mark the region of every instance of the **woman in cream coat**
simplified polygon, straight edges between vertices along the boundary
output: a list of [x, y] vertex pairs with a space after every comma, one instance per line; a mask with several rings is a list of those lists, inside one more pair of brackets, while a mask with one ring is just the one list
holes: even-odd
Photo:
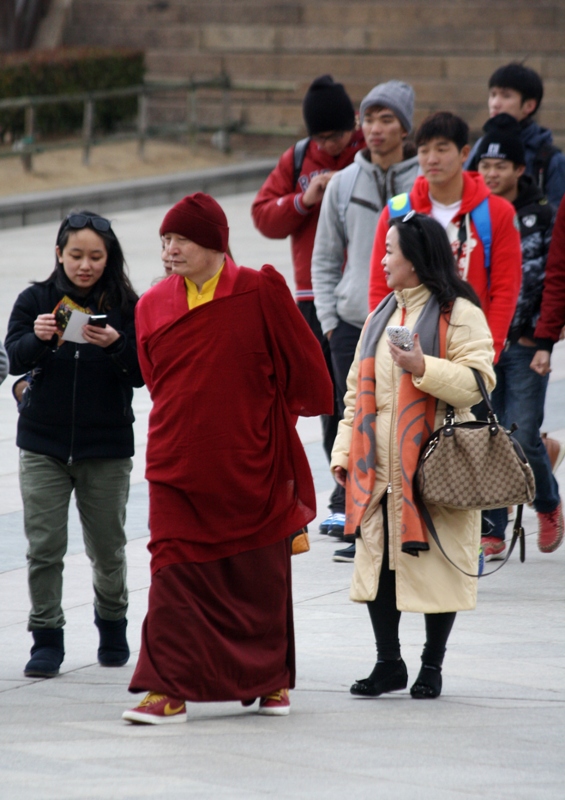
[[[442, 226], [431, 218], [411, 212], [406, 217], [391, 220], [383, 266], [391, 293], [367, 320], [348, 379], [345, 414], [333, 448], [331, 468], [337, 480], [346, 486], [348, 503], [346, 531], [357, 534], [351, 600], [367, 603], [377, 643], [377, 664], [368, 678], [357, 681], [351, 688], [352, 695], [373, 696], [407, 687], [408, 673], [400, 654], [398, 631], [401, 611], [419, 612], [425, 614], [426, 638], [420, 673], [410, 691], [414, 698], [435, 698], [441, 693], [441, 669], [447, 641], [457, 611], [471, 609], [476, 605], [477, 579], [461, 574], [439, 551], [412, 505], [412, 478], [421, 445], [431, 430], [442, 425], [447, 403], [455, 408], [457, 421], [473, 419], [470, 408], [482, 398], [471, 368], [479, 370], [490, 393], [495, 383], [493, 363], [494, 351], [489, 328], [473, 289], [457, 275], [451, 248]], [[443, 545], [450, 558], [466, 572], [477, 573], [480, 538], [480, 511], [454, 511], [436, 507], [429, 510]], [[408, 352], [392, 344], [384, 327], [404, 325], [414, 332], [414, 348]], [[427, 412], [428, 428], [414, 433], [425, 414], [415, 414], [406, 426], [405, 419], [416, 405], [414, 397]]]

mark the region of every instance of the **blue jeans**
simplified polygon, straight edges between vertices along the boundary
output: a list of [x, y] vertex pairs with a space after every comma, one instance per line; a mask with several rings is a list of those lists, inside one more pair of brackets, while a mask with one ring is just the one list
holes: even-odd
[[[497, 383], [491, 397], [494, 410], [500, 423], [508, 429], [514, 422], [519, 427], [513, 435], [521, 445], [534, 473], [536, 484], [534, 507], [537, 512], [546, 513], [555, 510], [560, 501], [558, 483], [553, 475], [547, 452], [540, 435], [540, 429], [543, 422], [545, 398], [549, 376], [540, 376], [529, 367], [536, 348], [515, 343], [503, 351], [495, 368]], [[506, 509], [498, 509], [488, 513], [495, 526], [492, 535], [504, 540], [504, 532], [507, 522]]]

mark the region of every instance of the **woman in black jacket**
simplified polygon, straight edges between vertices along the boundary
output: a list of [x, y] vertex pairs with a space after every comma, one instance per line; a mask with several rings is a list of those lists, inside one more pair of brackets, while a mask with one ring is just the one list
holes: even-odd
[[[64, 656], [62, 593], [63, 558], [67, 547], [68, 506], [73, 489], [82, 525], [86, 552], [93, 566], [94, 618], [101, 638], [97, 657], [102, 666], [122, 666], [129, 658], [126, 630], [127, 595], [124, 521], [134, 446], [132, 400], [134, 387], [143, 385], [136, 352], [134, 313], [137, 297], [125, 273], [123, 252], [108, 220], [88, 211], [70, 214], [61, 224], [56, 240], [56, 267], [47, 280], [33, 284], [18, 296], [10, 318], [6, 343], [12, 375], [26, 373], [27, 386], [20, 401], [17, 444], [20, 449], [20, 483], [24, 508], [24, 522], [28, 546], [28, 580], [32, 607], [28, 627], [35, 640], [24, 673], [29, 677], [57, 675]], [[65, 340], [65, 329], [72, 311], [87, 313], [76, 342]], [[103, 317], [92, 324], [90, 316]]]

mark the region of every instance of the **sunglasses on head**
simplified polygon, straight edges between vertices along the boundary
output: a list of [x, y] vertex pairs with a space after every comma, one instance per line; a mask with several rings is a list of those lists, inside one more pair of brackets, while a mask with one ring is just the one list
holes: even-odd
[[420, 237], [425, 258], [427, 259], [429, 254], [428, 251], [428, 244], [424, 229], [419, 219], [415, 210], [410, 210], [401, 220], [402, 223], [412, 223], [413, 226], [417, 231]]
[[94, 229], [101, 232], [106, 232], [110, 230], [111, 226], [111, 222], [107, 219], [102, 217], [83, 214], [72, 214], [67, 217], [67, 222], [70, 228], [81, 229], [89, 225]]

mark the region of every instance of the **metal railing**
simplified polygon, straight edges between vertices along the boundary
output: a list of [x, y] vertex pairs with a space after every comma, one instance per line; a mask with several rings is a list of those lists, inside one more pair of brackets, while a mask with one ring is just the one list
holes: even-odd
[[[33, 167], [33, 156], [42, 152], [80, 146], [82, 150], [82, 160], [85, 165], [89, 165], [91, 149], [95, 145], [111, 141], [136, 139], [138, 143], [138, 156], [143, 159], [147, 140], [152, 137], [175, 134], [188, 136], [193, 142], [200, 131], [216, 131], [218, 145], [226, 153], [230, 148], [230, 134], [237, 131], [246, 134], [279, 135], [285, 133], [293, 135], [297, 133], [296, 129], [256, 128], [245, 126], [243, 121], [231, 119], [231, 92], [292, 92], [296, 90], [295, 83], [285, 82], [232, 80], [226, 73], [212, 78], [181, 80], [161, 80], [124, 88], [60, 95], [32, 96], [0, 100], [0, 111], [24, 109], [24, 134], [10, 149], [0, 153], [0, 158], [20, 157], [25, 171], [31, 171]], [[78, 140], [43, 143], [37, 140], [36, 118], [38, 107], [66, 103], [83, 103], [82, 134]], [[137, 115], [134, 132], [96, 136], [94, 130], [95, 106], [98, 101], [137, 96]], [[148, 106], [150, 97], [171, 92], [185, 92], [185, 122], [177, 124], [149, 126]], [[203, 89], [221, 91], [221, 121], [218, 125], [206, 124], [199, 121], [198, 92]]]

